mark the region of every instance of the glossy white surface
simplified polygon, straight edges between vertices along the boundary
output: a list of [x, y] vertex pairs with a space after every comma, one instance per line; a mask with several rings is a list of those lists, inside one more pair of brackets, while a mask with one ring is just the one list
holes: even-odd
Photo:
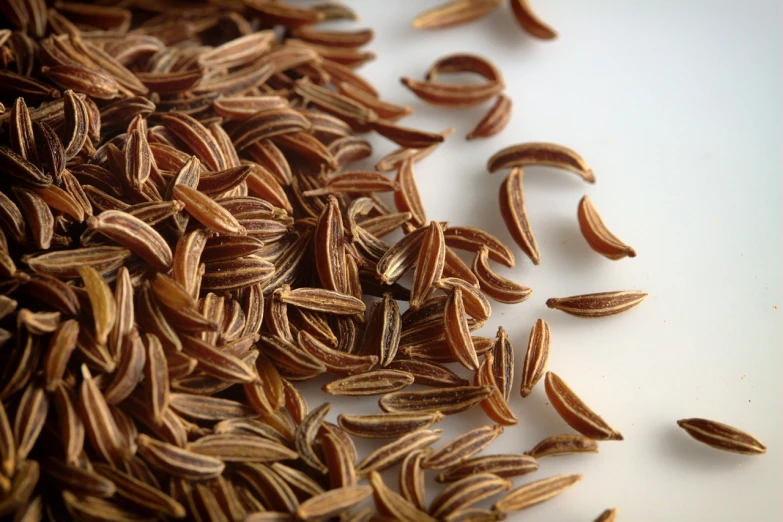
[[[370, 47], [379, 57], [361, 70], [389, 101], [411, 105], [416, 112], [403, 123], [437, 132], [453, 126], [457, 131], [436, 153], [416, 166], [416, 177], [430, 218], [485, 228], [512, 245], [496, 206], [503, 174], [488, 175], [485, 160], [499, 148], [522, 141], [554, 141], [577, 149], [594, 169], [598, 182], [592, 186], [565, 172], [530, 168], [525, 178], [528, 210], [541, 249], [542, 265], [535, 267], [515, 248], [517, 267], [500, 273], [534, 288], [534, 296], [522, 305], [493, 305], [493, 316], [480, 335], [493, 336], [498, 324], [506, 327], [517, 350], [519, 370], [531, 325], [538, 316], [550, 322], [553, 340], [550, 368], [564, 378], [584, 400], [625, 436], [625, 442], [601, 443], [601, 454], [543, 459], [538, 473], [514, 480], [516, 485], [557, 473], [582, 472], [585, 479], [564, 495], [510, 520], [590, 521], [606, 507], [619, 506], [619, 521], [782, 521], [781, 492], [783, 488], [781, 401], [783, 285], [781, 266], [781, 181], [783, 174], [781, 3], [777, 1], [669, 0], [531, 0], [541, 17], [559, 31], [559, 40], [537, 41], [520, 32], [505, 5], [486, 19], [464, 27], [434, 32], [413, 31], [409, 23], [419, 11], [439, 3], [435, 0], [348, 1], [378, 36]], [[486, 141], [467, 142], [463, 139], [489, 105], [454, 111], [425, 105], [398, 83], [401, 76], [420, 78], [436, 58], [455, 51], [484, 54], [502, 69], [514, 107], [512, 122], [502, 134]], [[515, 391], [511, 405], [521, 424], [507, 430], [486, 453], [525, 451], [545, 436], [572, 431], [549, 406], [541, 383], [524, 401]], [[618, 289], [643, 289], [651, 295], [641, 306], [627, 314], [602, 320], [581, 320], [544, 307], [547, 297]], [[747, 457], [719, 452], [694, 442], [674, 424], [677, 418], [708, 417], [746, 429], [769, 445], [765, 457]], [[610, 229], [638, 250], [638, 258], [612, 262], [592, 252], [581, 236], [574, 216], [582, 194], [589, 194]], [[481, 410], [443, 421], [444, 441], [465, 429], [488, 422]], [[339, 411], [377, 412], [374, 398], [333, 400], [332, 421]], [[318, 390], [325, 380], [307, 385], [311, 407], [328, 397]], [[375, 160], [394, 146], [378, 139]], [[396, 485], [396, 470], [387, 476]], [[360, 453], [372, 446], [359, 444]]]

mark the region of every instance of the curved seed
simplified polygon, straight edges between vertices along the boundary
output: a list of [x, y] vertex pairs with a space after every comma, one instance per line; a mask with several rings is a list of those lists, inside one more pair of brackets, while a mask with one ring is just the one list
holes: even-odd
[[427, 428], [445, 417], [439, 412], [427, 412], [423, 413], [389, 413], [360, 415], [340, 414], [337, 419], [340, 427], [350, 434], [359, 437], [377, 439], [396, 438], [417, 430]]
[[437, 518], [443, 518], [457, 511], [504, 491], [508, 491], [512, 486], [511, 481], [489, 473], [482, 473], [463, 478], [447, 486], [432, 502], [430, 506], [430, 513]]
[[325, 417], [328, 413], [331, 407], [330, 403], [326, 402], [307, 414], [297, 428], [295, 433], [294, 442], [295, 447], [301, 458], [308, 466], [322, 474], [326, 474], [329, 470], [322, 462], [315, 451], [314, 446], [316, 436]]
[[381, 476], [376, 470], [369, 473], [369, 481], [373, 489], [375, 503], [379, 511], [384, 514], [389, 516], [392, 520], [403, 520], [413, 522], [436, 522], [437, 520], [385, 485]]
[[496, 102], [478, 123], [474, 129], [470, 131], [466, 137], [468, 141], [480, 138], [489, 138], [501, 132], [507, 125], [511, 119], [512, 107], [512, 100], [504, 94], [500, 94], [497, 98]]
[[522, 397], [526, 397], [530, 395], [535, 384], [543, 377], [546, 367], [549, 354], [551, 338], [550, 328], [547, 322], [542, 319], [537, 319], [531, 330], [528, 344], [523, 365], [522, 376], [521, 393]]
[[523, 172], [521, 168], [515, 167], [507, 177], [501, 186], [499, 194], [499, 203], [501, 215], [511, 236], [524, 253], [537, 265], [540, 263], [540, 252], [527, 217], [522, 180]]
[[447, 416], [470, 409], [488, 397], [493, 389], [488, 386], [461, 386], [440, 389], [410, 392], [403, 391], [386, 394], [379, 401], [379, 405], [385, 412], [416, 412], [420, 413], [431, 412], [440, 412]]
[[322, 390], [327, 393], [334, 395], [355, 396], [378, 395], [396, 391], [406, 387], [412, 384], [415, 378], [409, 374], [395, 370], [380, 369], [366, 372], [354, 375], [350, 375], [331, 382], [323, 386]]
[[596, 318], [612, 316], [625, 312], [637, 306], [646, 298], [648, 294], [640, 291], [614, 291], [559, 298], [551, 298], [546, 301], [546, 307], [560, 310], [570, 315], [587, 318]]
[[473, 345], [467, 320], [467, 314], [463, 303], [462, 290], [460, 287], [454, 287], [448, 298], [444, 312], [444, 320], [443, 325], [446, 341], [450, 350], [458, 361], [466, 368], [472, 370], [476, 370], [479, 365], [478, 357], [475, 349]]
[[484, 244], [479, 250], [474, 259], [472, 266], [472, 272], [476, 277], [483, 293], [487, 294], [491, 298], [498, 302], [511, 304], [523, 302], [529, 298], [532, 294], [532, 289], [518, 284], [495, 273], [489, 265], [489, 249]]
[[612, 509], [607, 509], [600, 514], [593, 522], [615, 522], [616, 518], [617, 510], [616, 508], [610, 508]]
[[622, 435], [611, 427], [598, 415], [589, 408], [557, 375], [550, 371], [546, 373], [545, 384], [546, 393], [552, 405], [564, 421], [580, 433], [595, 440], [624, 440]]
[[413, 282], [411, 289], [410, 308], [415, 311], [422, 305], [434, 283], [440, 279], [444, 268], [445, 252], [446, 247], [442, 228], [438, 222], [431, 221], [423, 237], [414, 271]]
[[678, 419], [677, 424], [682, 428], [693, 438], [698, 441], [720, 450], [749, 455], [758, 455], [766, 453], [766, 446], [753, 436], [738, 429], [718, 422], [700, 418]]
[[536, 16], [531, 7], [528, 0], [511, 0], [511, 7], [515, 18], [520, 27], [529, 34], [538, 38], [547, 40], [556, 38], [557, 34], [554, 30], [545, 24]]
[[613, 260], [618, 260], [624, 257], [636, 257], [636, 253], [634, 249], [621, 241], [609, 231], [598, 214], [589, 196], [585, 195], [580, 201], [578, 208], [578, 222], [583, 236], [593, 250], [606, 257]]
[[419, 98], [433, 105], [455, 108], [470, 107], [484, 102], [500, 94], [505, 87], [503, 81], [489, 81], [477, 84], [454, 84], [431, 81], [417, 81], [403, 76], [401, 82]]
[[366, 456], [356, 467], [356, 473], [360, 476], [365, 476], [373, 471], [380, 472], [402, 461], [406, 455], [418, 449], [424, 448], [429, 446], [440, 439], [443, 430], [438, 429], [436, 430], [418, 430], [403, 436], [398, 439], [380, 447]]
[[444, 232], [444, 238], [448, 246], [458, 249], [476, 253], [485, 245], [489, 251], [489, 258], [510, 268], [515, 266], [514, 256], [510, 249], [498, 239], [487, 232], [473, 227], [448, 227]]
[[530, 142], [507, 147], [499, 151], [488, 160], [487, 169], [492, 173], [502, 169], [535, 165], [553, 167], [573, 172], [589, 183], [595, 183], [594, 174], [582, 157], [572, 150], [566, 147], [552, 143]]
[[475, 375], [474, 380], [474, 384], [479, 385], [483, 385], [492, 387], [492, 392], [481, 404], [482, 408], [490, 419], [502, 425], [514, 425], [518, 422], [514, 414], [511, 410], [501, 391], [496, 384], [492, 370], [494, 363], [494, 358], [492, 353], [488, 353]]
[[298, 517], [304, 520], [321, 520], [344, 512], [356, 505], [362, 502], [372, 494], [373, 490], [370, 486], [347, 486], [328, 491], [304, 501], [297, 509], [296, 513]]
[[491, 473], [500, 477], [509, 478], [524, 475], [538, 470], [539, 466], [538, 462], [532, 456], [515, 454], [501, 454], [485, 456], [474, 457], [450, 468], [445, 472], [436, 477], [437, 482], [452, 482], [459, 479], [479, 473]]

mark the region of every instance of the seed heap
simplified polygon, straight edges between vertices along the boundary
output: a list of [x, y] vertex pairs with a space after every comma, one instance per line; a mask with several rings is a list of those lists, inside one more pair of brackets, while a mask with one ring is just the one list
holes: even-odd
[[[490, 317], [491, 302], [520, 303], [533, 291], [494, 272], [492, 262], [514, 267], [512, 249], [483, 230], [428, 220], [415, 183], [414, 163], [432, 153], [452, 132], [430, 133], [396, 124], [411, 108], [385, 102], [353, 69], [375, 56], [360, 48], [372, 39], [372, 30], [340, 32], [318, 29], [323, 20], [356, 19], [352, 11], [336, 2], [303, 7], [258, 0], [193, 3], [150, 1], [86, 3], [13, 0], [0, 4], [11, 28], [0, 31], [0, 248], [0, 517], [34, 520], [313, 520], [495, 520], [560, 494], [581, 479], [580, 475], [554, 476], [513, 488], [512, 478], [536, 471], [538, 457], [598, 451], [596, 441], [623, 439], [546, 366], [550, 347], [550, 327], [540, 318], [533, 327], [523, 365], [522, 397], [542, 379], [553, 407], [580, 435], [554, 435], [525, 453], [476, 456], [517, 419], [510, 408], [515, 352], [502, 327], [494, 340], [473, 335]], [[495, 100], [494, 106], [467, 139], [494, 136], [509, 121], [511, 104], [498, 69], [482, 57], [460, 54], [438, 59], [424, 81], [402, 80], [420, 99], [450, 108]], [[593, 172], [575, 151], [550, 143], [526, 143], [503, 149], [489, 160], [488, 171], [511, 169], [500, 191], [499, 211], [518, 247], [538, 265], [541, 256], [525, 210], [522, 175], [529, 164], [561, 168], [593, 183]], [[335, 377], [323, 389], [333, 395], [380, 395], [378, 414], [339, 413], [337, 425], [326, 421], [329, 402], [310, 410], [295, 383], [327, 373]], [[580, 317], [612, 316], [639, 305], [646, 293], [622, 291], [550, 299], [546, 305]], [[764, 445], [739, 430], [701, 419], [679, 421], [692, 437], [718, 448], [750, 454], [763, 453]], [[636, 254], [609, 232], [586, 196], [579, 205], [578, 222], [590, 247], [612, 260]], [[498, 6], [498, 0], [458, 0], [416, 18], [416, 28], [444, 27], [477, 19]], [[445, 417], [479, 406], [492, 421], [432, 450], [443, 430], [432, 428]], [[401, 147], [379, 161], [374, 171], [349, 168], [373, 153], [366, 132], [375, 132]], [[522, 28], [542, 39], [555, 37], [522, 0], [510, 2]], [[440, 84], [437, 75], [470, 71], [485, 78], [478, 84]], [[427, 506], [423, 487], [427, 470], [447, 484]], [[382, 445], [360, 460], [351, 437], [385, 439]], [[378, 472], [401, 464], [398, 491], [386, 485]], [[471, 506], [500, 494], [491, 511]], [[468, 380], [444, 364], [457, 363], [473, 374]], [[396, 230], [404, 234], [395, 244], [383, 239]], [[454, 250], [475, 255], [469, 267]], [[378, 195], [392, 192], [395, 211]], [[598, 520], [613, 520], [614, 511], [608, 509]], [[360, 507], [372, 495], [376, 508]], [[399, 282], [411, 273], [410, 289]]]

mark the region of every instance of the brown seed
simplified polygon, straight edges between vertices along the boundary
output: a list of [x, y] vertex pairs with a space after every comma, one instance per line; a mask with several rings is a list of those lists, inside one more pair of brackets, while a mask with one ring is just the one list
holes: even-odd
[[425, 475], [421, 465], [422, 460], [428, 455], [429, 449], [419, 449], [406, 456], [401, 465], [399, 477], [399, 484], [398, 488], [401, 496], [414, 505], [417, 509], [426, 510], [425, 491]]
[[187, 449], [195, 453], [216, 458], [226, 462], [271, 462], [281, 460], [295, 459], [299, 457], [297, 453], [277, 442], [264, 439], [255, 435], [236, 433], [225, 433], [223, 434], [206, 435], [192, 442], [187, 444]]
[[355, 461], [354, 454], [344, 445], [341, 440], [331, 432], [325, 431], [321, 436], [321, 448], [325, 459], [325, 463], [329, 471], [329, 480], [331, 488], [336, 488], [352, 486], [356, 484]]
[[319, 218], [315, 233], [313, 244], [316, 266], [321, 283], [325, 289], [346, 294], [347, 289], [345, 259], [343, 218], [336, 198], [330, 196], [326, 207]]
[[556, 455], [561, 455], [577, 453], [598, 453], [598, 444], [594, 440], [582, 435], [558, 435], [549, 437], [539, 442], [534, 448], [524, 453], [538, 459], [545, 456]]
[[639, 291], [615, 291], [590, 294], [586, 294], [561, 298], [549, 298], [546, 303], [547, 307], [560, 310], [570, 315], [587, 318], [596, 318], [612, 316], [625, 312], [637, 306], [649, 295]]
[[536, 16], [531, 7], [528, 0], [511, 0], [511, 5], [512, 11], [517, 22], [523, 30], [529, 34], [538, 38], [547, 40], [557, 38], [557, 33], [545, 24]]
[[281, 299], [288, 304], [310, 310], [339, 315], [348, 315], [365, 312], [365, 304], [356, 298], [332, 291], [313, 288], [298, 288], [291, 290], [282, 292]]
[[116, 79], [111, 75], [101, 71], [76, 64], [45, 66], [41, 68], [41, 72], [53, 82], [63, 88], [86, 94], [91, 97], [104, 100], [112, 99], [118, 97], [120, 91], [120, 87]]
[[432, 502], [430, 506], [430, 513], [437, 518], [445, 517], [457, 511], [504, 491], [508, 491], [512, 486], [511, 481], [489, 473], [481, 473], [460, 479], [446, 487]]
[[314, 448], [315, 438], [324, 419], [331, 407], [330, 403], [326, 402], [307, 414], [297, 428], [294, 439], [294, 445], [301, 458], [308, 466], [322, 474], [326, 474], [328, 470], [316, 453]]
[[185, 508], [177, 501], [157, 488], [151, 486], [143, 481], [103, 463], [93, 463], [93, 467], [97, 473], [112, 481], [116, 487], [116, 495], [121, 498], [141, 508], [152, 509], [165, 515], [177, 518], [184, 518], [186, 514]]
[[508, 493], [493, 506], [494, 510], [502, 511], [507, 513], [521, 511], [527, 508], [550, 499], [562, 493], [581, 480], [582, 475], [578, 474], [572, 474], [570, 475], [558, 475], [526, 484]]
[[45, 465], [42, 470], [49, 478], [53, 480], [61, 487], [81, 496], [90, 496], [100, 498], [108, 498], [113, 496], [116, 492], [116, 488], [113, 482], [89, 469], [83, 469], [79, 467], [68, 464], [52, 457], [48, 457], [45, 461]]
[[457, 360], [466, 368], [472, 370], [476, 370], [479, 365], [477, 354], [471, 339], [469, 327], [467, 321], [467, 315], [463, 301], [461, 287], [455, 287], [447, 300], [444, 312], [444, 321], [443, 325], [447, 344]]
[[504, 181], [500, 188], [499, 199], [500, 212], [508, 230], [514, 240], [520, 248], [537, 266], [540, 262], [540, 252], [528, 220], [524, 198], [524, 191], [522, 183], [523, 170], [519, 167], [515, 167]]
[[492, 387], [492, 393], [480, 404], [489, 418], [501, 425], [514, 425], [518, 422], [514, 414], [511, 410], [501, 391], [498, 387], [495, 381], [492, 369], [494, 362], [494, 358], [492, 353], [488, 353], [481, 365], [476, 372], [474, 379], [474, 384], [488, 386]]
[[398, 190], [398, 184], [379, 173], [360, 171], [349, 171], [337, 175], [330, 178], [321, 188], [303, 192], [303, 196], [314, 196], [352, 192], [385, 192]]
[[374, 366], [378, 363], [378, 357], [374, 355], [366, 356], [347, 353], [331, 348], [317, 339], [307, 331], [300, 331], [297, 338], [297, 344], [325, 366], [326, 371], [338, 375], [347, 375], [369, 371]]
[[48, 410], [49, 403], [44, 388], [37, 386], [33, 383], [29, 383], [19, 401], [13, 426], [13, 433], [16, 449], [16, 458], [21, 461], [25, 460], [35, 444], [44, 426]]
[[443, 387], [462, 386], [469, 385], [469, 381], [461, 377], [448, 368], [435, 363], [425, 361], [410, 359], [398, 359], [390, 363], [386, 368], [406, 372], [410, 374], [414, 377], [414, 383], [428, 386], [439, 387]]
[[595, 178], [593, 172], [578, 154], [572, 150], [562, 146], [550, 143], [530, 142], [507, 147], [499, 151], [488, 160], [487, 168], [491, 173], [501, 169], [521, 167], [536, 165], [553, 167], [573, 172], [589, 183], [595, 183]]
[[532, 328], [530, 333], [528, 345], [523, 365], [521, 392], [522, 397], [526, 397], [530, 395], [535, 384], [543, 377], [547, 364], [549, 353], [551, 339], [550, 328], [547, 322], [542, 319], [537, 319]]
[[403, 436], [377, 449], [366, 456], [356, 467], [356, 473], [360, 476], [365, 476], [374, 471], [379, 472], [384, 470], [402, 461], [406, 455], [413, 451], [430, 446], [433, 443], [440, 439], [443, 430], [418, 430]]
[[373, 490], [370, 486], [349, 486], [335, 489], [334, 489], [311, 498], [299, 505], [296, 512], [297, 516], [304, 520], [321, 520], [344, 512], [354, 506], [362, 502], [371, 495]]
[[501, 4], [501, 0], [454, 0], [449, 2], [442, 4], [422, 13], [415, 18], [412, 24], [415, 29], [438, 29], [452, 27], [464, 24], [485, 17]]
[[104, 344], [108, 341], [108, 336], [115, 323], [117, 313], [117, 309], [113, 294], [111, 290], [101, 275], [94, 268], [87, 266], [79, 267], [79, 273], [84, 283], [86, 292], [90, 301], [95, 325], [95, 332], [97, 343]]
[[378, 472], [372, 471], [369, 475], [369, 481], [373, 489], [375, 503], [379, 511], [393, 520], [404, 520], [414, 522], [434, 522], [437, 520], [424, 511], [420, 509], [400, 495], [385, 485], [381, 476]]
[[200, 455], [194, 452], [156, 440], [144, 434], [140, 434], [137, 439], [139, 451], [145, 460], [154, 467], [172, 475], [191, 480], [202, 480], [216, 477], [221, 474], [225, 466], [219, 459], [207, 456]]
[[45, 188], [51, 185], [52, 181], [52, 176], [44, 173], [32, 162], [17, 154], [6, 146], [0, 146], [0, 165], [5, 169], [5, 173], [19, 182], [34, 188]]
[[599, 416], [590, 409], [557, 375], [550, 371], [546, 373], [545, 384], [546, 393], [553, 406], [558, 413], [570, 426], [584, 435], [595, 440], [623, 440], [623, 436], [611, 427]]
[[37, 248], [44, 250], [50, 249], [54, 232], [54, 217], [49, 207], [43, 198], [33, 191], [19, 187], [14, 187], [13, 191], [19, 204], [19, 206], [33, 236], [34, 242]]
[[218, 171], [223, 170], [227, 167], [224, 162], [218, 143], [205, 126], [191, 116], [183, 113], [171, 112], [163, 115], [162, 120], [167, 129], [183, 141], [192, 150], [195, 155], [213, 171]]
[[366, 372], [354, 375], [350, 375], [331, 382], [323, 386], [322, 390], [327, 393], [334, 395], [356, 396], [377, 395], [393, 392], [409, 386], [414, 380], [413, 376], [407, 373], [395, 370], [379, 369]]
[[81, 371], [83, 379], [80, 389], [80, 406], [81, 416], [85, 426], [87, 434], [92, 446], [106, 461], [118, 466], [127, 450], [122, 445], [117, 425], [109, 407], [86, 365], [82, 365]]
[[433, 284], [440, 279], [443, 271], [446, 248], [442, 230], [438, 222], [431, 221], [424, 235], [415, 267], [409, 307], [414, 310], [419, 308], [427, 296]]
[[0, 470], [2, 474], [9, 477], [12, 476], [16, 467], [16, 444], [9, 420], [4, 405], [0, 402]]
[[256, 376], [252, 369], [244, 361], [217, 348], [195, 337], [187, 335], [181, 335], [183, 353], [197, 360], [199, 369], [217, 378], [232, 382], [251, 382], [255, 380]]
[[593, 250], [606, 257], [613, 260], [618, 260], [627, 257], [636, 257], [636, 253], [634, 249], [621, 241], [609, 231], [598, 214], [589, 196], [585, 195], [580, 201], [578, 208], [578, 222], [583, 236]]
[[489, 250], [486, 246], [482, 246], [477, 253], [474, 259], [472, 267], [472, 272], [476, 277], [482, 291], [497, 302], [513, 304], [525, 301], [532, 295], [532, 289], [518, 284], [495, 273], [489, 265]]
[[536, 471], [539, 467], [538, 462], [532, 456], [515, 454], [502, 454], [470, 458], [450, 468], [435, 479], [439, 482], [450, 482], [479, 473], [489, 473], [506, 478], [516, 477]]
[[500, 94], [505, 87], [503, 81], [488, 81], [477, 84], [455, 84], [432, 81], [417, 81], [403, 76], [401, 82], [419, 98], [431, 104], [451, 108], [470, 107], [484, 102]]
[[429, 454], [422, 463], [422, 468], [432, 470], [442, 470], [456, 466], [469, 459], [493, 442], [503, 431], [503, 426], [483, 426], [471, 430], [457, 437], [437, 450]]
[[489, 258], [510, 268], [513, 268], [515, 264], [514, 256], [510, 249], [499, 240], [490, 234], [480, 229], [469, 227], [449, 227], [444, 232], [444, 238], [447, 245], [451, 247], [476, 253], [485, 245], [489, 250]]
[[445, 138], [443, 134], [428, 132], [410, 128], [398, 126], [387, 120], [379, 119], [370, 124], [374, 131], [400, 146], [410, 148], [424, 148], [444, 142]]
[[340, 427], [350, 434], [358, 437], [378, 439], [396, 438], [419, 429], [427, 428], [433, 424], [443, 419], [443, 415], [437, 411], [432, 413], [393, 413], [358, 415], [339, 414], [338, 423]]
[[462, 279], [449, 277], [443, 277], [434, 284], [439, 289], [445, 292], [449, 293], [458, 288], [461, 290], [463, 303], [466, 313], [472, 317], [475, 321], [486, 321], [489, 317], [491, 313], [491, 305], [485, 296], [477, 287]]
[[455, 414], [469, 409], [475, 406], [485, 399], [490, 395], [492, 388], [485, 386], [463, 386], [413, 392], [403, 391], [386, 394], [379, 401], [380, 408], [387, 412], [415, 412], [422, 413], [439, 411], [445, 415]]
[[98, 246], [85, 248], [51, 252], [22, 258], [31, 269], [36, 272], [64, 279], [79, 278], [78, 268], [84, 266], [90, 266], [102, 274], [120, 267], [131, 254], [129, 250], [119, 247], [109, 247]]
[[91, 216], [87, 221], [88, 226], [129, 249], [157, 268], [163, 270], [168, 269], [172, 263], [172, 253], [167, 243], [157, 231], [139, 219], [122, 211], [112, 210], [107, 210], [96, 216]]
[[472, 140], [478, 138], [489, 138], [501, 132], [507, 125], [511, 118], [512, 104], [511, 99], [503, 94], [500, 94], [495, 103], [475, 127], [466, 137], [467, 140]]
[[687, 432], [693, 439], [720, 450], [749, 455], [758, 455], [766, 453], [766, 446], [754, 437], [736, 428], [714, 421], [698, 418], [680, 419], [676, 423]]
[[174, 197], [185, 204], [185, 210], [195, 219], [207, 227], [219, 233], [235, 235], [244, 235], [248, 232], [230, 213], [211, 198], [192, 188], [185, 185], [180, 184], [174, 186], [173, 193]]
[[616, 507], [611, 509], [607, 509], [600, 514], [593, 522], [615, 522], [616, 518], [617, 511]]
[[131, 394], [137, 385], [141, 382], [143, 375], [143, 370], [146, 360], [146, 354], [139, 333], [135, 331], [127, 335], [120, 354], [120, 358], [117, 370], [112, 380], [103, 391], [107, 404], [114, 405], [120, 403]]

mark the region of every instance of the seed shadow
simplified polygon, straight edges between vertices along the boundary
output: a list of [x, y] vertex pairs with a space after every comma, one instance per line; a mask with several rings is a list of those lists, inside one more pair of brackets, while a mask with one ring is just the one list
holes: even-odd
[[735, 468], [740, 465], [742, 456], [714, 449], [690, 438], [683, 430], [673, 425], [661, 429], [661, 435], [658, 439], [662, 448], [662, 454], [667, 458], [689, 469], [695, 469], [708, 472], [721, 471]]

